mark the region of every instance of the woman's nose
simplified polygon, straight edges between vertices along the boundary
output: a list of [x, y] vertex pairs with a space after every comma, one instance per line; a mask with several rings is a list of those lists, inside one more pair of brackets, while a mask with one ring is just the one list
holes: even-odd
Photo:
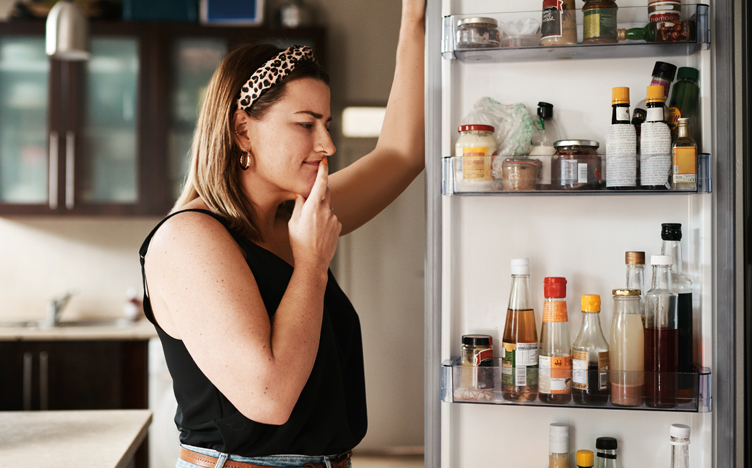
[[337, 149], [333, 143], [330, 133], [327, 129], [322, 129], [319, 133], [315, 147], [316, 151], [322, 153], [326, 156], [330, 156], [334, 154]]

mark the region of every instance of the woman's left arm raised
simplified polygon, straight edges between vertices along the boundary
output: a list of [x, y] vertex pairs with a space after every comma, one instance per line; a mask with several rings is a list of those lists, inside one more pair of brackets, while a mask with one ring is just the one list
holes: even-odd
[[403, 0], [401, 21], [394, 79], [387, 105], [385, 119], [376, 147], [372, 152], [330, 176], [331, 205], [342, 225], [341, 235], [351, 232], [369, 221], [396, 199], [424, 169], [424, 60], [425, 38], [425, 0]]

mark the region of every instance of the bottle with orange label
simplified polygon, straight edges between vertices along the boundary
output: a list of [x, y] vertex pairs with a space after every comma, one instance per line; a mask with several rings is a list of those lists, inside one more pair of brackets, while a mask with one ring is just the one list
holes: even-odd
[[541, 402], [555, 404], [567, 404], [571, 399], [571, 374], [572, 370], [571, 351], [566, 300], [566, 279], [562, 277], [545, 277], [544, 282], [544, 304], [539, 356], [539, 377], [538, 381], [539, 389], [539, 398]]
[[679, 191], [697, 191], [697, 147], [696, 143], [690, 136], [690, 131], [689, 119], [681, 117], [678, 121], [678, 136], [672, 147], [673, 170], [671, 174], [671, 189]]

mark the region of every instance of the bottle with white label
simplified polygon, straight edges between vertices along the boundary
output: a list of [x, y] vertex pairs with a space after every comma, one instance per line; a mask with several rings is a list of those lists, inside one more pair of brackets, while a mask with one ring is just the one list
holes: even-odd
[[538, 343], [533, 304], [530, 298], [530, 282], [529, 262], [527, 258], [511, 259], [512, 283], [502, 342], [502, 397], [508, 400], [524, 402], [536, 400], [538, 389]]
[[455, 185], [457, 190], [463, 192], [475, 192], [492, 191], [494, 187], [492, 171], [493, 158], [497, 152], [497, 142], [494, 136], [495, 127], [488, 125], [475, 124], [471, 125], [461, 125], [458, 130], [459, 137], [455, 145], [456, 162], [455, 167]]
[[640, 172], [641, 189], [665, 190], [670, 187], [669, 180], [672, 165], [671, 132], [665, 121], [664, 110], [665, 99], [663, 86], [653, 85], [647, 87], [647, 119], [641, 126], [640, 159]]
[[606, 187], [610, 189], [632, 189], [636, 187], [637, 173], [637, 140], [635, 128], [631, 123], [629, 111], [630, 102], [629, 97], [629, 87], [614, 87], [612, 91], [612, 123], [608, 130], [606, 138], [606, 163], [608, 170], [606, 174]]
[[600, 307], [601, 303], [599, 295], [583, 295], [581, 299], [583, 322], [572, 349], [572, 376], [573, 384], [572, 393], [575, 403], [583, 405], [604, 405], [608, 402], [609, 392], [608, 372], [610, 364], [608, 344], [603, 334], [600, 321]]
[[539, 356], [539, 400], [544, 403], [565, 404], [571, 400], [571, 351], [566, 300], [566, 279], [562, 277], [545, 277], [544, 282], [544, 303]]
[[553, 105], [546, 102], [539, 102], [537, 111], [538, 119], [535, 123], [536, 129], [533, 133], [532, 138], [532, 146], [529, 155], [530, 159], [535, 159], [541, 161], [541, 167], [538, 174], [537, 190], [550, 190], [552, 182], [552, 167], [551, 169], [552, 156], [557, 152], [553, 142], [560, 140], [561, 136], [558, 125], [553, 117]]

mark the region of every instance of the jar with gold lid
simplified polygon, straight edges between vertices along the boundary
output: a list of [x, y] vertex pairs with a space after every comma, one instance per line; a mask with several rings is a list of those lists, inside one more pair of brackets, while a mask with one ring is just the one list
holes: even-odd
[[553, 143], [557, 151], [552, 158], [552, 190], [595, 190], [600, 188], [601, 170], [601, 157], [597, 152], [599, 142], [591, 140], [560, 140]]

